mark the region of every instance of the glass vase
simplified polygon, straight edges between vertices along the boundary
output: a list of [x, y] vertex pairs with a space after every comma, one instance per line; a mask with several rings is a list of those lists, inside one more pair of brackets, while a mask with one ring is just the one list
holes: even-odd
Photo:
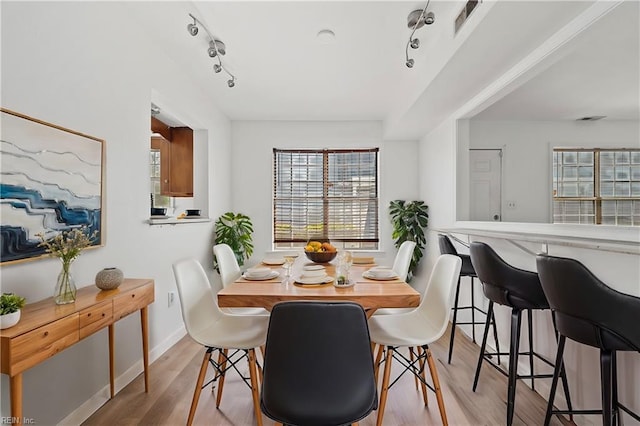
[[77, 289], [76, 288], [74, 279], [71, 273], [71, 262], [62, 262], [62, 269], [58, 276], [54, 294], [55, 303], [61, 305], [75, 302]]

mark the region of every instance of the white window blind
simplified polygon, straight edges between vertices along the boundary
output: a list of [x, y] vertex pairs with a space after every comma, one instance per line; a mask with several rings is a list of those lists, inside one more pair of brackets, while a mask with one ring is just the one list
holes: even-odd
[[328, 239], [334, 242], [342, 242], [342, 246], [347, 248], [378, 249], [378, 184], [377, 180], [378, 160], [378, 148], [370, 149], [335, 150], [290, 150], [274, 149], [274, 189], [273, 194], [274, 244], [276, 248], [300, 247], [311, 239]]

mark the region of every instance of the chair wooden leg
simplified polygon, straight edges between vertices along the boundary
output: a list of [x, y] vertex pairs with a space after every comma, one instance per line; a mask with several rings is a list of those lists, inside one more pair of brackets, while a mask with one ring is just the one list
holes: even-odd
[[218, 363], [220, 370], [220, 377], [219, 377], [217, 393], [216, 398], [216, 408], [219, 408], [221, 401], [222, 394], [225, 378], [225, 371], [227, 360], [228, 353], [228, 349], [223, 349], [219, 351]]
[[428, 406], [428, 396], [427, 387], [425, 383], [426, 382], [425, 363], [425, 358], [423, 355], [423, 350], [421, 347], [417, 347], [418, 355], [420, 360], [419, 365], [421, 372], [422, 381], [421, 382], [421, 388], [424, 402], [425, 406]]
[[431, 375], [438, 405], [442, 421], [444, 426], [448, 426], [448, 422], [445, 408], [444, 401], [435, 363], [432, 356], [430, 349], [428, 347], [424, 348], [426, 353], [427, 361]]
[[[411, 363], [413, 363], [415, 359], [414, 352], [414, 348], [410, 347], [409, 348], [409, 354]], [[414, 374], [414, 378], [415, 386], [416, 390], [418, 390], [418, 379]], [[420, 349], [415, 348], [418, 350]]]
[[380, 397], [380, 402], [378, 408], [378, 413], [377, 417], [376, 426], [381, 426], [382, 424], [386, 402], [387, 400], [390, 377], [391, 366], [393, 359], [393, 347], [389, 346], [387, 350], [384, 373], [381, 392]]
[[208, 348], [204, 355], [199, 374], [197, 380], [187, 422], [187, 426], [192, 425], [198, 403], [201, 392], [202, 387], [208, 366], [211, 356], [212, 348]]
[[262, 415], [260, 407], [258, 385], [257, 375], [256, 356], [254, 348], [247, 351], [248, 358], [251, 387], [254, 409], [255, 414], [257, 423], [258, 426], [262, 426]]
[[374, 379], [377, 387], [378, 382], [379, 372], [379, 368], [384, 348], [383, 345], [378, 345], [378, 351], [376, 355], [374, 366]]

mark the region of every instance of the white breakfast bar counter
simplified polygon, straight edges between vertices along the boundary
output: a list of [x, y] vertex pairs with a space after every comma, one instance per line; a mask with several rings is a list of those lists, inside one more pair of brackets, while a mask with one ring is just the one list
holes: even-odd
[[[519, 268], [536, 271], [535, 256], [540, 253], [576, 259], [583, 263], [601, 280], [618, 291], [640, 297], [640, 227], [628, 227], [517, 223], [471, 222], [457, 222], [455, 226], [431, 229], [433, 239], [437, 233], [449, 234], [460, 253], [468, 253], [468, 244], [473, 241], [482, 241], [488, 244], [509, 263]], [[599, 409], [601, 405], [600, 390], [599, 353], [597, 349], [567, 341], [564, 358], [568, 375], [573, 405], [579, 409]], [[636, 413], [640, 413], [640, 353], [622, 351], [618, 356], [618, 388], [620, 401]], [[550, 312], [534, 312], [534, 347], [552, 361], [557, 347]], [[507, 308], [496, 306], [495, 310], [501, 347], [509, 347], [509, 313]], [[586, 416], [575, 416], [576, 425], [601, 425], [601, 416]], [[536, 391], [546, 399], [549, 393], [550, 380], [536, 380]], [[524, 358], [520, 356], [519, 371], [528, 373], [529, 367]], [[562, 394], [558, 392], [556, 398], [556, 406], [566, 408]], [[629, 416], [623, 414], [624, 425], [638, 424]], [[521, 338], [521, 350], [527, 350], [527, 338], [524, 332]], [[479, 301], [476, 295], [476, 304], [486, 309], [488, 301]], [[476, 294], [482, 294], [481, 286], [476, 279]], [[469, 326], [460, 326], [467, 335], [471, 335]], [[544, 364], [536, 364], [537, 371], [544, 371]], [[483, 385], [481, 376], [478, 388], [480, 392]], [[530, 386], [530, 381], [522, 380], [524, 384]], [[461, 305], [470, 301], [461, 299]]]

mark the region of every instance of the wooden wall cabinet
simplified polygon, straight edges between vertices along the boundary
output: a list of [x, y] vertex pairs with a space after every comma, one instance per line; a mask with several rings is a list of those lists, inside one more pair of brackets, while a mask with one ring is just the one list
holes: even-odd
[[170, 127], [158, 120], [152, 117], [151, 126], [151, 131], [163, 136], [151, 136], [151, 148], [160, 150], [161, 162], [161, 195], [177, 197], [193, 197], [193, 129], [186, 127]]

